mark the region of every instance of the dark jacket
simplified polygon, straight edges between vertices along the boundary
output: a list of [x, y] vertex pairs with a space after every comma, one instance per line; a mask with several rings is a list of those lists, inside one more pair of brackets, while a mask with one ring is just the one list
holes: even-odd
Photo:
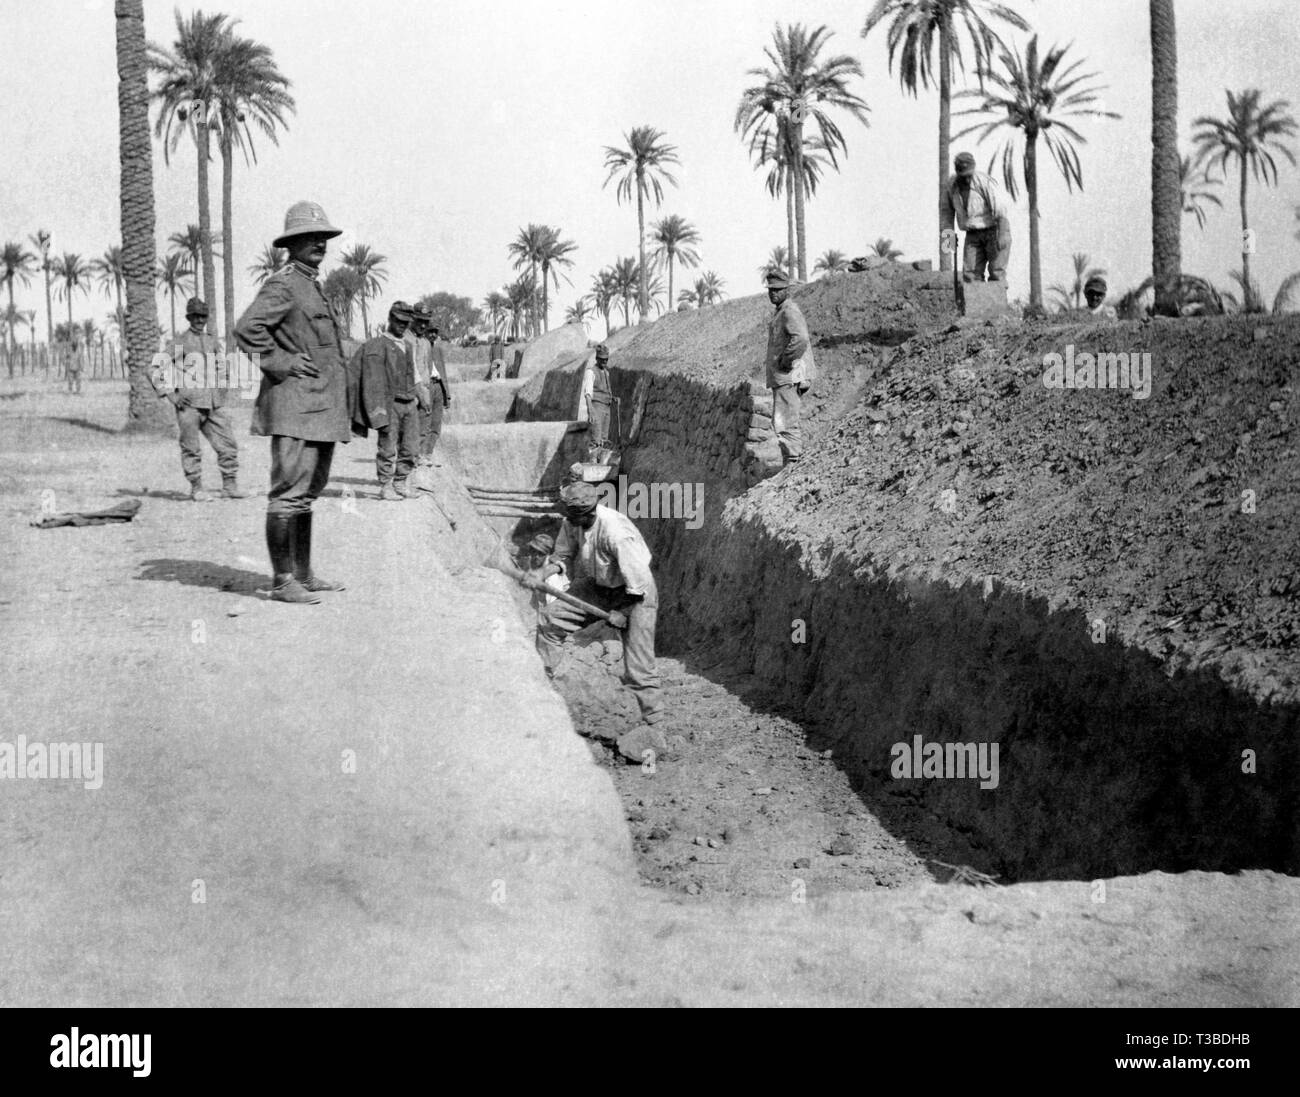
[[[258, 355], [263, 375], [252, 418], [253, 435], [280, 435], [312, 441], [347, 442], [351, 437], [346, 370], [338, 325], [316, 278], [294, 263], [266, 279], [257, 296], [235, 326], [234, 337], [245, 352]], [[290, 370], [301, 358], [307, 358], [319, 369], [319, 377], [290, 377]]]
[[364, 436], [366, 429], [381, 429], [389, 424], [389, 404], [395, 396], [416, 396], [414, 381], [404, 346], [382, 333], [366, 341], [354, 354], [348, 364], [349, 386], [356, 394], [353, 402], [352, 427], [354, 432]]

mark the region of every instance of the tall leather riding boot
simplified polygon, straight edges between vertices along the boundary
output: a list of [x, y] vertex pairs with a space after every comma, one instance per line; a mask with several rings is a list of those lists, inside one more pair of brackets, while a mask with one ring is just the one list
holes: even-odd
[[329, 581], [315, 576], [312, 570], [311, 557], [313, 513], [309, 511], [295, 516], [293, 535], [293, 574], [304, 589], [310, 592], [329, 591], [342, 591], [346, 589], [343, 583]]
[[271, 598], [278, 601], [317, 604], [320, 600], [304, 588], [294, 576], [294, 526], [299, 516], [273, 514], [268, 513], [266, 517], [266, 539], [274, 575]]

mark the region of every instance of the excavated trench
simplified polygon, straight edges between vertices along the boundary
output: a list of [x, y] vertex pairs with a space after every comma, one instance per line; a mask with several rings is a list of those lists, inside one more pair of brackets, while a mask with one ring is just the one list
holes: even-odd
[[[940, 307], [912, 307], [921, 295], [838, 288], [804, 290], [823, 372], [807, 414], [811, 459], [771, 480], [770, 420], [748, 364], [761, 359], [763, 301], [739, 301], [620, 335], [615, 345], [615, 386], [634, 436], [624, 455], [627, 484], [703, 485], [703, 519], [633, 513], [654, 550], [661, 597], [658, 643], [669, 707], [671, 752], [650, 775], [592, 742], [623, 796], [643, 875], [652, 882], [702, 895], [787, 895], [794, 877], [816, 890], [894, 885], [921, 878], [1089, 879], [1159, 870], [1300, 869], [1297, 817], [1300, 573], [1296, 550], [1296, 325], [1277, 325], [1268, 354], [1242, 349], [1232, 325], [1175, 331], [1115, 325], [1113, 336], [1153, 345], [1170, 363], [1150, 404], [1096, 392], [1053, 404], [1038, 382], [1042, 350], [1090, 333], [990, 324], [945, 328]], [[448, 452], [469, 485], [509, 495], [526, 510], [482, 518], [516, 546], [554, 522], [543, 502], [586, 443], [576, 410], [583, 357], [574, 355], [519, 387], [503, 425], [498, 394], [481, 414], [496, 423], [448, 428]], [[593, 629], [556, 683], [582, 732], [608, 731], [636, 715], [617, 683], [617, 637]], [[1228, 508], [1245, 485], [1271, 504], [1258, 521], [1236, 523]], [[1218, 341], [1222, 376], [1176, 366]]]

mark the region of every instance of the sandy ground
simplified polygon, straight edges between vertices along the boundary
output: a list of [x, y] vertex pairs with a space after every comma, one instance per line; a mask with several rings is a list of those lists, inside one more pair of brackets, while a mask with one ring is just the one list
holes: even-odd
[[[350, 586], [317, 608], [267, 602], [260, 501], [185, 502], [175, 442], [133, 440], [117, 433], [125, 403], [121, 384], [91, 384], [81, 399], [17, 382], [0, 385], [0, 507], [9, 559], [0, 587], [4, 673], [1, 739], [103, 742], [106, 774], [98, 791], [63, 780], [0, 780], [0, 915], [8, 931], [0, 955], [0, 1002], [37, 1005], [468, 1004], [900, 1004], [1291, 1005], [1300, 1003], [1300, 881], [1271, 873], [1186, 874], [985, 888], [926, 881], [914, 860], [881, 887], [819, 847], [837, 836], [839, 814], [803, 817], [820, 779], [810, 756], [801, 782], [764, 770], [763, 752], [780, 753], [779, 715], [758, 740], [745, 736], [743, 688], [704, 683], [665, 663], [675, 691], [699, 691], [700, 736], [648, 774], [630, 766], [611, 781], [543, 675], [513, 598], [497, 574], [451, 559], [446, 519], [452, 493], [394, 505], [370, 500], [373, 442], [340, 448], [329, 497], [318, 506], [316, 567]], [[673, 814], [674, 786], [709, 746], [738, 772], [735, 787], [774, 788], [742, 804]], [[141, 498], [141, 514], [130, 525], [44, 531], [31, 528], [48, 490], [60, 511]], [[634, 844], [672, 843], [672, 863], [640, 864], [670, 888], [637, 885]], [[751, 800], [777, 805], [797, 828], [772, 847]], [[266, 443], [240, 434], [248, 487], [266, 482]], [[750, 862], [745, 886], [718, 888], [728, 856]], [[678, 824], [667, 839], [648, 836], [662, 817]], [[735, 842], [708, 846], [733, 821]], [[870, 844], [869, 820], [848, 837]]]

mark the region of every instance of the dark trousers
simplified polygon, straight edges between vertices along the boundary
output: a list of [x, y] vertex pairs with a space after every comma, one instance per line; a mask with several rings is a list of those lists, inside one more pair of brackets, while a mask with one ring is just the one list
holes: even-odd
[[225, 408], [199, 408], [184, 404], [176, 408], [178, 422], [182, 469], [187, 480], [196, 487], [201, 483], [201, 438], [206, 437], [216, 454], [218, 466], [224, 481], [233, 481], [238, 475], [238, 448], [233, 432], [229, 411]]
[[[652, 586], [641, 600], [628, 597], [625, 587], [602, 588], [589, 580], [581, 580], [573, 584], [569, 592], [578, 598], [608, 611], [616, 610], [628, 616], [628, 627], [621, 632], [624, 656], [624, 680], [636, 698], [645, 723], [657, 723], [663, 716], [663, 701], [654, 650], [654, 639], [657, 614], [657, 589]], [[558, 598], [540, 610], [537, 634], [537, 649], [547, 667], [556, 670], [562, 658], [562, 646], [567, 637], [600, 618]]]
[[415, 398], [408, 400], [392, 400], [389, 404], [388, 424], [378, 430], [378, 438], [376, 459], [378, 480], [382, 485], [394, 480], [405, 481], [416, 463], [420, 450], [420, 418], [418, 405]]
[[290, 516], [310, 512], [314, 501], [324, 489], [328, 481], [335, 443], [311, 441], [284, 436], [276, 435], [271, 437], [271, 489], [268, 496], [268, 515]]
[[968, 229], [965, 236], [963, 255], [963, 281], [970, 282], [984, 280], [986, 267], [989, 281], [1005, 281], [1011, 243], [1009, 230], [999, 240], [999, 229], [995, 226], [983, 229]]
[[73, 393], [80, 394], [82, 390], [82, 372], [79, 367], [76, 371], [69, 369], [67, 372], [67, 381], [69, 393]]
[[429, 457], [435, 448], [441, 432], [444, 413], [443, 392], [441, 385], [434, 381], [429, 387], [431, 396], [428, 410], [421, 411], [420, 418], [421, 433], [420, 456]]

